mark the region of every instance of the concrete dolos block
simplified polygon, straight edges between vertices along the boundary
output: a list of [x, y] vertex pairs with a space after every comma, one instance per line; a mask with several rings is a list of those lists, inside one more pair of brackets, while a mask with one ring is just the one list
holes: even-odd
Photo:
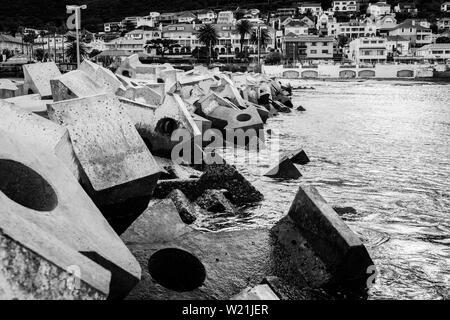
[[367, 277], [370, 275], [367, 271], [368, 266], [374, 265], [365, 247], [355, 233], [346, 225], [332, 208], [322, 197], [313, 186], [301, 185], [291, 206], [288, 215], [300, 229], [312, 247], [324, 262], [331, 273], [348, 286], [365, 286]]
[[119, 88], [125, 89], [124, 88], [121, 82], [115, 75], [112, 71], [86, 59], [80, 64], [79, 70], [83, 71], [91, 78], [101, 87], [105, 89], [108, 93], [116, 93]]
[[45, 63], [27, 64], [23, 65], [24, 79], [24, 92], [29, 94], [30, 93], [38, 93], [42, 98], [46, 98], [51, 97], [52, 93], [50, 85], [50, 80], [54, 79], [62, 75], [57, 66], [54, 62], [47, 62]]
[[157, 66], [143, 64], [139, 59], [138, 54], [133, 54], [125, 59], [117, 70], [116, 72], [117, 74], [131, 78], [152, 80], [157, 83]]
[[269, 285], [265, 284], [261, 284], [256, 286], [252, 288], [250, 287], [243, 290], [242, 292], [235, 296], [230, 299], [232, 300], [280, 300], [277, 295], [273, 292]]
[[79, 176], [78, 163], [74, 153], [67, 129], [51, 121], [29, 112], [22, 109], [13, 104], [0, 100], [0, 129], [11, 134], [17, 138], [32, 144], [49, 150], [60, 159], [78, 180]]
[[97, 208], [62, 162], [46, 149], [32, 143], [25, 143], [24, 139], [0, 130], [0, 298], [47, 299], [95, 299], [124, 297], [140, 278], [141, 270], [139, 264], [109, 225]]
[[50, 82], [53, 99], [55, 102], [58, 101], [67, 100], [77, 98], [85, 97], [107, 92], [107, 89], [100, 86], [98, 82], [95, 81], [90, 77], [84, 71], [78, 70], [74, 70], [63, 75], [55, 79], [50, 80]]
[[[234, 230], [230, 231], [204, 232], [196, 230], [182, 222], [176, 208], [170, 199], [159, 201], [152, 201], [146, 211], [122, 234], [122, 238], [140, 263], [143, 271], [141, 282], [136, 286], [127, 298], [132, 299], [229, 299], [248, 287], [257, 286], [266, 276], [273, 275], [281, 277], [293, 285], [302, 286], [321, 286], [327, 279], [326, 269], [304, 242], [294, 225], [283, 224], [284, 228], [280, 236], [268, 229]], [[289, 232], [290, 238], [284, 235]]]
[[74, 150], [82, 169], [82, 182], [96, 203], [104, 205], [122, 202], [130, 198], [140, 196], [151, 196], [161, 170], [142, 140], [121, 104], [115, 96], [108, 94], [103, 94], [89, 97], [56, 102], [47, 106], [50, 119], [67, 127], [73, 144]]

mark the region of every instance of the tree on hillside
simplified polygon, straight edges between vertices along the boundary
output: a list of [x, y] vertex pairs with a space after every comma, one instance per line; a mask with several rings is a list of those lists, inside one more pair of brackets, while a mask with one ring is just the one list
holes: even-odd
[[345, 47], [349, 42], [349, 38], [345, 35], [342, 34], [338, 35], [338, 45], [340, 48]]
[[[260, 38], [259, 40], [260, 48], [265, 48], [271, 41], [271, 37], [269, 32], [268, 29], [264, 28], [265, 29], [260, 29]], [[254, 44], [258, 45], [258, 32], [257, 30], [253, 30], [251, 35], [250, 37], [250, 41]]]
[[242, 53], [246, 35], [251, 35], [253, 26], [251, 22], [248, 20], [240, 20], [236, 25], [236, 30], [235, 32], [240, 35], [240, 53], [241, 51]]
[[168, 39], [163, 39], [157, 38], [159, 39], [154, 39], [147, 41], [145, 48], [153, 48], [157, 49], [157, 54], [161, 54], [161, 58], [164, 58], [164, 54], [169, 50], [180, 46], [176, 40]]
[[35, 41], [35, 40], [37, 37], [37, 35], [32, 31], [33, 32], [29, 32], [23, 35], [23, 42], [29, 45], [30, 47], [30, 60], [32, 60], [33, 54], [33, 48]]
[[209, 63], [211, 62], [212, 52], [212, 50], [214, 46], [218, 41], [218, 36], [215, 27], [211, 24], [203, 24], [200, 28], [197, 33], [197, 37], [200, 43], [204, 44], [208, 48], [209, 54]]
[[439, 37], [436, 39], [436, 43], [450, 43], [450, 38], [448, 37]]

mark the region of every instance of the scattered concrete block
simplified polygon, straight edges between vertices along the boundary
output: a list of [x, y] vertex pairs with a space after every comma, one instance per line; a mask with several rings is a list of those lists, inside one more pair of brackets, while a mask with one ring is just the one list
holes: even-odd
[[284, 113], [290, 113], [291, 111], [291, 109], [290, 108], [286, 106], [282, 103], [278, 101], [272, 101], [271, 103], [274, 108], [278, 111]]
[[[25, 143], [23, 139], [7, 132], [1, 131], [0, 148], [0, 235], [0, 281], [1, 285], [0, 296], [4, 294], [5, 282], [6, 278], [6, 296], [10, 298], [18, 297], [39, 298], [96, 298], [120, 298], [127, 294], [140, 278], [141, 271], [138, 263], [126, 247], [108, 224], [97, 208], [62, 162], [46, 149], [32, 143]], [[72, 268], [76, 275], [71, 281], [81, 280], [81, 290], [77, 292], [76, 282], [72, 287], [66, 281]], [[33, 282], [40, 285], [32, 286]]]
[[118, 99], [109, 93], [88, 97], [56, 102], [48, 106], [48, 111], [50, 119], [68, 128], [75, 153], [82, 169], [82, 182], [96, 203], [103, 205], [118, 203], [134, 197], [151, 195], [156, 184], [161, 169], [157, 165], [154, 159], [142, 140]]
[[175, 189], [169, 195], [169, 197], [175, 205], [182, 221], [187, 224], [192, 224], [196, 220], [198, 213], [198, 207], [196, 203], [192, 203], [181, 190]]
[[37, 93], [43, 98], [51, 98], [52, 94], [50, 84], [50, 80], [60, 77], [61, 73], [57, 66], [54, 62], [48, 62], [44, 63], [27, 64], [23, 65], [24, 79], [24, 92], [27, 94]]
[[301, 177], [302, 176], [300, 172], [297, 168], [289, 158], [282, 158], [279, 163], [267, 171], [264, 175], [265, 176], [276, 178], [289, 179], [297, 179]]
[[374, 265], [365, 247], [357, 236], [340, 218], [332, 208], [321, 196], [314, 187], [301, 185], [291, 206], [288, 215], [302, 231], [302, 233], [315, 251], [325, 263], [330, 271], [341, 283], [345, 283], [348, 286], [365, 287], [368, 276], [367, 267]]
[[127, 99], [142, 103], [156, 106], [162, 104], [164, 96], [162, 96], [158, 93], [152, 89], [146, 86], [135, 86], [133, 87], [129, 87], [125, 90], [119, 89], [116, 94]]
[[212, 123], [211, 121], [200, 116], [199, 115], [194, 113], [193, 115], [192, 113], [192, 117], [195, 123], [202, 133], [202, 137], [203, 137], [205, 132], [212, 128]]
[[299, 111], [306, 111], [306, 109], [302, 106], [301, 105], [297, 107], [296, 110]]
[[130, 78], [143, 79], [151, 80], [157, 83], [157, 71], [158, 67], [153, 65], [147, 65], [142, 63], [139, 59], [138, 54], [133, 54], [125, 59], [117, 70], [116, 73]]
[[245, 130], [250, 129], [258, 130], [263, 128], [263, 122], [261, 118], [257, 109], [252, 106], [250, 106], [243, 110], [231, 112], [228, 121], [227, 125], [224, 129], [233, 129], [231, 130], [241, 129]]
[[237, 295], [231, 298], [231, 300], [280, 300], [278, 297], [267, 284], [261, 284], [252, 288], [252, 287], [247, 288]]
[[42, 100], [40, 94], [31, 94], [27, 95], [18, 96], [6, 99], [4, 100], [7, 102], [12, 103], [16, 106], [26, 111], [32, 112], [41, 116], [47, 117], [47, 109], [46, 104], [54, 102], [50, 99]]
[[107, 92], [108, 88], [103, 88], [86, 73], [80, 70], [74, 70], [63, 75], [55, 79], [50, 80], [50, 82], [53, 99], [55, 102], [72, 99], [86, 97]]
[[301, 165], [305, 165], [310, 162], [310, 161], [306, 153], [303, 149], [296, 149], [298, 150], [291, 151], [286, 153], [283, 157], [283, 158], [287, 158], [291, 160], [294, 163]]
[[78, 166], [78, 162], [75, 156], [67, 129], [51, 121], [30, 112], [24, 110], [11, 103], [0, 100], [0, 129], [14, 136], [23, 141], [47, 150], [58, 157], [73, 174], [76, 179], [79, 179], [80, 175]]
[[233, 206], [228, 199], [224, 196], [224, 191], [226, 192], [226, 190], [221, 190], [208, 189], [203, 192], [203, 194], [195, 200], [195, 203], [206, 210], [212, 213], [225, 213], [233, 215], [235, 214], [235, 210]]
[[[326, 270], [303, 241], [294, 246], [291, 242], [291, 238], [281, 239], [269, 229], [260, 229], [208, 232], [195, 230], [182, 222], [174, 205], [170, 200], [166, 199], [150, 205], [146, 211], [122, 234], [122, 238], [141, 264], [143, 272], [141, 281], [126, 299], [152, 300], [157, 299], [229, 299], [248, 287], [257, 286], [267, 275], [275, 275], [294, 285], [310, 281], [315, 285], [324, 285]], [[294, 224], [284, 226], [291, 234], [297, 236], [296, 240], [300, 242], [301, 236]], [[292, 247], [293, 256], [289, 255], [286, 246]]]
[[20, 90], [18, 86], [12, 81], [8, 79], [0, 79], [0, 99], [5, 99], [14, 97], [18, 95]]
[[115, 94], [119, 88], [125, 89], [121, 82], [115, 75], [112, 71], [86, 59], [85, 58], [78, 69], [85, 72], [90, 78], [107, 92]]

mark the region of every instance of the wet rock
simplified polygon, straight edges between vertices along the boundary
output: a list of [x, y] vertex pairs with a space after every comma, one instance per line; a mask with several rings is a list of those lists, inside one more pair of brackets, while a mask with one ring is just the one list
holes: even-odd
[[300, 172], [294, 164], [289, 158], [285, 157], [283, 157], [278, 164], [268, 170], [264, 175], [270, 177], [274, 178], [291, 179], [297, 179], [301, 177], [302, 176]]
[[283, 158], [287, 158], [291, 160], [292, 162], [296, 164], [305, 165], [310, 162], [310, 161], [306, 153], [303, 149], [298, 149], [296, 150], [287, 152], [283, 157]]
[[302, 106], [301, 105], [297, 107], [296, 110], [299, 111], [306, 111], [306, 109]]
[[187, 224], [192, 224], [196, 219], [199, 211], [196, 203], [192, 203], [181, 190], [175, 189], [170, 193], [168, 197], [172, 200], [176, 207], [182, 221]]
[[198, 182], [196, 191], [200, 194], [205, 190], [210, 189], [226, 189], [230, 195], [229, 199], [233, 204], [237, 205], [261, 201], [264, 197], [236, 168], [228, 164], [211, 164], [206, 166], [204, 174], [200, 178]]
[[280, 102], [278, 101], [272, 101], [272, 106], [279, 112], [286, 113], [290, 113], [292, 112], [291, 109]]
[[235, 210], [233, 206], [225, 196], [223, 192], [227, 190], [220, 190], [208, 189], [199, 197], [195, 201], [196, 204], [210, 212], [215, 213], [221, 213], [234, 214]]
[[351, 207], [341, 207], [333, 206], [333, 210], [336, 211], [337, 214], [341, 216], [341, 215], [352, 214], [357, 214], [357, 212], [355, 208]]

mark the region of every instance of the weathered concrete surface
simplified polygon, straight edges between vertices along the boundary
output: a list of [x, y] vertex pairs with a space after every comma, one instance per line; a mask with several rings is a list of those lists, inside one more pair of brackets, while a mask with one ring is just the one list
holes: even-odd
[[[27, 295], [33, 293], [29, 291], [31, 281], [39, 281], [46, 274], [52, 278], [47, 279], [52, 286], [60, 285], [60, 291], [54, 291], [59, 295], [76, 297], [76, 293], [67, 291], [62, 281], [67, 278], [61, 268], [65, 270], [72, 265], [81, 270], [79, 276], [92, 290], [83, 289], [82, 296], [100, 298], [108, 294], [109, 298], [121, 297], [127, 293], [139, 279], [141, 270], [135, 259], [112, 229], [70, 172], [52, 153], [38, 145], [27, 143], [9, 132], [0, 131], [0, 150], [0, 228], [5, 235], [27, 249], [22, 252], [25, 262], [13, 253], [17, 246], [9, 242], [3, 242], [2, 257], [8, 263], [13, 263], [21, 274], [17, 274], [3, 273], [10, 285], [9, 294]], [[30, 250], [41, 257], [35, 263], [28, 266], [22, 265], [27, 262], [33, 263], [27, 250]], [[28, 274], [26, 284], [23, 274], [26, 270], [36, 271], [36, 275]], [[109, 273], [103, 269], [108, 269], [112, 276], [109, 281]], [[39, 289], [34, 288], [36, 294], [40, 294]], [[17, 291], [20, 286], [24, 291]]]
[[[126, 299], [229, 299], [248, 287], [258, 285], [267, 275], [277, 275], [297, 286], [307, 286], [314, 278], [316, 284], [324, 284], [328, 278], [323, 265], [305, 244], [293, 223], [284, 227], [291, 228], [289, 234], [295, 235], [298, 242], [293, 245], [292, 238], [279, 238], [270, 230], [264, 229], [211, 232], [200, 232], [189, 227], [182, 222], [173, 204], [166, 199], [152, 204], [121, 237], [141, 264], [143, 271], [142, 279]], [[192, 258], [170, 264], [170, 255], [166, 261], [161, 253], [167, 249], [187, 255]], [[189, 284], [197, 284], [189, 288], [178, 287], [183, 280], [189, 280]], [[156, 270], [151, 262], [160, 256]], [[177, 283], [170, 283], [171, 277], [178, 278]], [[287, 252], [293, 252], [293, 256], [287, 255]], [[293, 247], [286, 251], [284, 247]], [[203, 268], [195, 269], [200, 264]]]
[[254, 287], [250, 287], [245, 289], [237, 295], [231, 298], [231, 300], [280, 300], [279, 298], [272, 290], [267, 284], [261, 284]]
[[50, 82], [53, 99], [55, 102], [72, 99], [86, 97], [107, 92], [108, 89], [100, 86], [100, 84], [92, 79], [88, 74], [83, 71], [79, 70], [75, 70], [67, 73], [55, 79], [50, 80]]
[[289, 211], [289, 216], [301, 230], [303, 234], [310, 244], [327, 266], [330, 271], [340, 283], [343, 283], [348, 286], [364, 287], [368, 277], [367, 268], [374, 264], [365, 247], [355, 233], [346, 225], [332, 208], [321, 196], [316, 189], [310, 186], [300, 185], [299, 189]]
[[57, 66], [54, 62], [48, 62], [44, 63], [27, 64], [23, 65], [24, 79], [24, 92], [27, 94], [34, 93], [38, 93], [43, 98], [48, 98], [52, 96], [52, 93], [50, 85], [50, 80], [60, 77], [61, 73]]
[[158, 166], [117, 98], [109, 94], [103, 94], [89, 97], [56, 102], [48, 106], [48, 111], [50, 119], [66, 127], [70, 134], [75, 153], [82, 169], [82, 182], [97, 204], [105, 205], [122, 202], [130, 198], [151, 195], [161, 170]]
[[54, 101], [51, 99], [41, 99], [41, 96], [38, 94], [32, 94], [28, 95], [25, 95], [4, 99], [7, 102], [12, 103], [16, 106], [26, 111], [32, 112], [43, 117], [47, 117], [47, 104]]
[[[180, 143], [191, 143], [201, 136], [201, 132], [188, 110], [185, 104], [179, 95], [167, 93], [163, 102], [162, 105], [155, 110], [155, 117], [153, 126], [153, 130], [147, 133], [149, 136], [142, 132], [141, 135], [149, 139], [152, 144], [152, 152], [163, 155], [169, 156], [173, 148]], [[176, 129], [181, 129], [188, 140], [179, 141], [172, 136]]]
[[277, 164], [268, 170], [264, 175], [265, 176], [276, 178], [289, 179], [297, 179], [301, 177], [302, 176], [300, 172], [294, 164], [289, 158], [285, 157], [283, 157], [278, 164]]
[[125, 98], [131, 100], [142, 103], [151, 105], [156, 106], [160, 105], [163, 101], [164, 97], [152, 89], [146, 86], [132, 86], [134, 87], [129, 87], [124, 90], [120, 89], [117, 91], [117, 95]]
[[78, 69], [79, 70], [83, 71], [97, 84], [108, 92], [115, 94], [119, 88], [125, 89], [121, 82], [115, 75], [112, 71], [86, 59], [85, 58]]
[[14, 97], [18, 95], [19, 95], [20, 89], [14, 82], [8, 79], [0, 79], [0, 99], [4, 99]]
[[116, 73], [120, 75], [132, 78], [154, 80], [152, 81], [157, 82], [157, 71], [158, 67], [151, 65], [147, 65], [142, 63], [139, 59], [138, 54], [133, 54], [125, 59], [117, 70]]
[[76, 179], [79, 179], [80, 175], [78, 167], [78, 162], [75, 156], [70, 139], [69, 134], [66, 128], [37, 115], [19, 108], [14, 104], [0, 100], [0, 129], [11, 134], [19, 139], [32, 144], [49, 150], [61, 160], [64, 164], [73, 174]]

